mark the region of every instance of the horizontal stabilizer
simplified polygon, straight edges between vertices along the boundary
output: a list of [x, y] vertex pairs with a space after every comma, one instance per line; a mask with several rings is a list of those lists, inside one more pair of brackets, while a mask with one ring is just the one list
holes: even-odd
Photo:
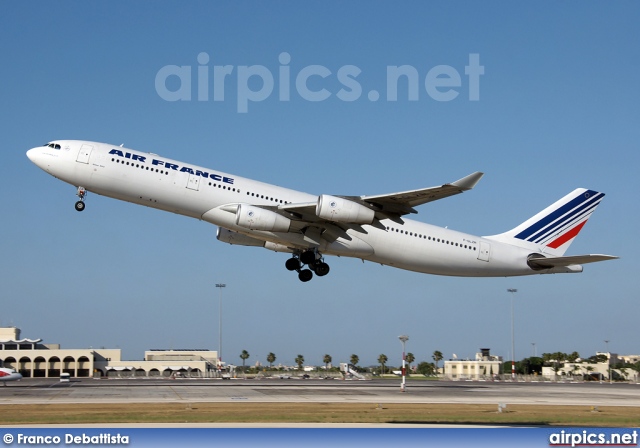
[[582, 255], [561, 257], [543, 258], [530, 258], [528, 261], [529, 265], [544, 269], [546, 268], [561, 267], [610, 260], [619, 258], [620, 257], [600, 254], [590, 254], [586, 255]]

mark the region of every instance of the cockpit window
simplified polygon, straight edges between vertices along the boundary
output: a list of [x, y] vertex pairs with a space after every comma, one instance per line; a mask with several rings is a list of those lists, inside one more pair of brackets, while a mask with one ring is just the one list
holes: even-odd
[[44, 146], [46, 146], [55, 149], [61, 149], [61, 145], [59, 144], [49, 143]]

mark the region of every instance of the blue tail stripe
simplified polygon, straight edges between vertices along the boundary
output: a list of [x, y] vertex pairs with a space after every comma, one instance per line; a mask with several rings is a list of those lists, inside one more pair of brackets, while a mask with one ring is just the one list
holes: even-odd
[[529, 241], [533, 241], [537, 239], [551, 231], [552, 232], [559, 228], [565, 223], [581, 213], [584, 209], [589, 207], [591, 205], [597, 205], [605, 194], [597, 193], [593, 196], [592, 196], [584, 201], [580, 205], [563, 217], [556, 223], [552, 223], [550, 227], [548, 228], [543, 227], [542, 230], [527, 238], [525, 238]]
[[534, 237], [527, 239], [533, 242], [538, 243], [552, 236], [553, 233], [559, 230], [563, 227], [568, 228], [580, 221], [587, 218], [595, 209], [599, 205], [600, 201], [597, 201], [577, 215], [574, 215], [570, 221], [564, 220], [563, 224], [555, 226], [547, 231], [539, 237]]
[[546, 235], [553, 232], [574, 218], [583, 214], [582, 212], [586, 210], [590, 210], [596, 207], [599, 203], [603, 195], [596, 195], [586, 202], [577, 208], [569, 214], [561, 219], [550, 227], [549, 228], [545, 228], [526, 240], [533, 241], [538, 240]]
[[515, 238], [526, 239], [558, 218], [582, 203], [589, 200], [593, 196], [599, 193], [592, 190], [588, 190], [582, 194], [543, 218], [515, 236]]

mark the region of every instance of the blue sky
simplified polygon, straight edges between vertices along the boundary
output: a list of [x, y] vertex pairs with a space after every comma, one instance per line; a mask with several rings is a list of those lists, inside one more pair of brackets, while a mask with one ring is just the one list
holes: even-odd
[[[541, 3], [409, 2], [399, 5], [383, 2], [248, 2], [153, 2], [67, 3], [27, 2], [6, 4], [0, 21], [3, 162], [0, 166], [1, 206], [0, 289], [3, 300], [0, 324], [20, 326], [24, 335], [68, 348], [120, 347], [126, 359], [140, 359], [149, 348], [218, 348], [218, 283], [223, 282], [223, 359], [240, 364], [239, 353], [246, 348], [251, 365], [273, 351], [278, 362], [291, 363], [298, 353], [317, 365], [328, 352], [337, 363], [357, 353], [363, 365], [373, 364], [381, 352], [399, 363], [402, 348], [396, 336], [406, 332], [410, 338], [407, 347], [422, 362], [436, 350], [466, 358], [485, 346], [506, 358], [510, 356], [510, 298], [506, 288], [516, 288], [516, 358], [550, 351], [575, 351], [587, 356], [606, 349], [623, 354], [640, 352], [637, 333], [639, 245], [635, 237], [640, 211], [636, 197], [640, 133], [638, 3]], [[578, 186], [603, 191], [608, 195], [569, 250], [569, 254], [598, 253], [620, 255], [620, 260], [586, 266], [583, 274], [489, 279], [446, 278], [406, 272], [346, 258], [330, 258], [331, 275], [303, 284], [283, 268], [287, 256], [256, 248], [229, 246], [215, 240], [215, 227], [198, 221], [90, 194], [83, 214], [74, 211], [75, 189], [45, 174], [26, 159], [25, 150], [55, 139], [82, 139], [113, 143], [316, 194], [379, 194], [442, 184], [479, 170], [487, 174], [472, 192], [420, 207], [416, 219], [483, 236], [508, 230]], [[262, 66], [275, 76], [275, 90], [263, 101], [248, 102], [248, 113], [238, 113], [240, 67]], [[192, 101], [165, 101], [156, 89], [156, 75], [164, 66], [192, 66]], [[198, 101], [198, 54], [207, 53], [210, 79], [216, 66], [234, 66], [224, 88], [225, 101], [213, 101], [213, 78], [208, 101]], [[445, 65], [461, 74], [456, 99], [440, 102], [429, 96], [424, 83], [431, 68]], [[412, 65], [420, 76], [418, 101], [408, 101], [406, 84], [400, 84], [397, 101], [386, 100], [386, 67]], [[307, 101], [295, 89], [295, 78], [306, 66], [326, 66], [330, 76], [309, 78], [309, 89], [332, 93], [325, 101]], [[354, 101], [339, 100], [338, 70], [344, 66], [357, 66], [362, 95]], [[469, 101], [470, 85], [464, 68], [475, 53], [485, 70], [480, 79], [478, 101]], [[279, 100], [280, 54], [290, 54], [290, 101]], [[259, 91], [263, 84], [254, 76], [247, 88]], [[175, 76], [165, 83], [170, 90], [180, 87]], [[368, 100], [371, 89], [381, 93], [378, 101]]]

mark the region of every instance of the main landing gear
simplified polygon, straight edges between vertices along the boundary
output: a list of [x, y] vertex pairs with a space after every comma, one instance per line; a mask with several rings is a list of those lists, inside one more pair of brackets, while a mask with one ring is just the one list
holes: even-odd
[[87, 193], [85, 188], [80, 186], [79, 185], [76, 195], [81, 199], [75, 203], [75, 207], [76, 211], [80, 212], [84, 210], [85, 208], [84, 198], [86, 197]]
[[[330, 270], [329, 266], [324, 260], [320, 253], [314, 250], [308, 250], [298, 254], [294, 254], [294, 256], [286, 261], [285, 266], [289, 271], [297, 271], [299, 280], [303, 282], [307, 282], [312, 279], [314, 271], [317, 276], [324, 276], [328, 274]], [[305, 264], [309, 268], [302, 269]]]

